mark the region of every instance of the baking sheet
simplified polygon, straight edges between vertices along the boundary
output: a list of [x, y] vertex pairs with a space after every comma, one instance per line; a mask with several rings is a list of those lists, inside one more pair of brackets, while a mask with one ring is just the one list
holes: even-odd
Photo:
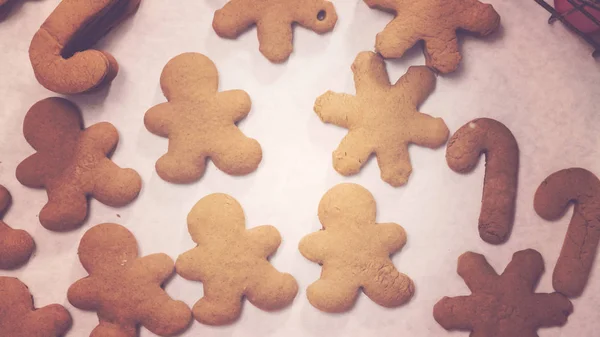
[[[71, 283], [86, 275], [77, 258], [77, 245], [85, 230], [98, 223], [115, 222], [127, 226], [138, 239], [141, 255], [163, 252], [174, 258], [193, 247], [184, 221], [191, 207], [202, 197], [215, 192], [229, 193], [244, 206], [248, 227], [275, 224], [284, 239], [272, 262], [277, 269], [294, 274], [301, 288], [292, 306], [276, 313], [265, 313], [246, 303], [240, 321], [228, 327], [211, 327], [195, 322], [183, 336], [468, 336], [466, 332], [447, 333], [432, 319], [432, 307], [440, 297], [468, 294], [468, 290], [455, 271], [457, 256], [469, 250], [485, 254], [492, 265], [501, 273], [515, 251], [531, 247], [543, 253], [547, 269], [537, 291], [552, 292], [551, 276], [571, 214], [551, 224], [537, 216], [532, 208], [534, 190], [547, 175], [562, 168], [581, 166], [600, 175], [600, 64], [591, 57], [592, 48], [558, 24], [547, 25], [548, 13], [532, 1], [489, 0], [502, 17], [502, 28], [488, 39], [460, 36], [463, 61], [457, 72], [437, 79], [437, 88], [420, 110], [444, 118], [452, 133], [472, 118], [488, 116], [505, 123], [514, 133], [521, 151], [516, 221], [512, 236], [505, 245], [492, 246], [479, 239], [477, 228], [484, 166], [482, 162], [471, 175], [458, 175], [446, 166], [443, 148], [433, 150], [412, 146], [410, 152], [414, 171], [407, 186], [395, 189], [381, 181], [375, 159], [370, 161], [358, 176], [344, 178], [332, 169], [331, 156], [346, 130], [321, 123], [312, 109], [315, 98], [328, 90], [355, 93], [350, 65], [359, 51], [373, 49], [375, 36], [393, 16], [369, 8], [361, 1], [335, 0], [339, 21], [333, 33], [321, 36], [300, 27], [295, 28], [294, 52], [287, 63], [274, 66], [259, 53], [255, 28], [235, 40], [221, 40], [211, 29], [212, 13], [226, 2], [222, 0], [144, 0], [137, 14], [109, 34], [97, 47], [113, 53], [122, 68], [111, 87], [96, 93], [71, 97], [82, 109], [86, 126], [108, 120], [120, 131], [121, 141], [112, 159], [120, 166], [137, 169], [144, 183], [139, 199], [127, 207], [114, 209], [92, 200], [88, 222], [79, 229], [68, 233], [50, 233], [39, 224], [37, 214], [46, 201], [45, 191], [22, 187], [14, 177], [15, 168], [32, 150], [21, 134], [23, 116], [35, 101], [54, 95], [36, 83], [27, 55], [30, 39], [59, 0], [23, 1], [0, 26], [0, 182], [12, 192], [14, 204], [4, 220], [14, 227], [29, 230], [38, 247], [31, 261], [21, 269], [0, 274], [18, 277], [30, 287], [37, 307], [59, 302], [67, 307], [75, 321], [69, 336], [87, 336], [97, 323], [96, 314], [72, 308], [65, 296]], [[200, 182], [178, 186], [161, 181], [154, 170], [154, 161], [166, 151], [167, 141], [148, 132], [143, 125], [144, 111], [165, 100], [159, 88], [160, 71], [169, 59], [186, 51], [202, 52], [214, 61], [220, 73], [220, 90], [243, 89], [251, 95], [253, 106], [251, 114], [239, 125], [245, 134], [260, 141], [265, 156], [257, 172], [244, 177], [230, 177], [210, 165]], [[296, 248], [301, 237], [320, 228], [317, 216], [318, 201], [328, 189], [341, 182], [356, 182], [373, 192], [378, 206], [378, 221], [399, 223], [407, 230], [408, 244], [392, 259], [399, 270], [414, 279], [417, 293], [409, 304], [395, 309], [381, 308], [362, 294], [352, 311], [334, 316], [317, 311], [306, 300], [305, 288], [319, 277], [320, 267], [303, 258]], [[585, 294], [573, 301], [575, 310], [565, 328], [540, 329], [540, 337], [591, 336], [600, 328], [600, 263], [596, 260]], [[191, 305], [202, 296], [202, 285], [174, 276], [166, 288], [170, 295]], [[413, 48], [403, 59], [386, 62], [393, 82], [410, 66], [425, 63], [419, 48]], [[140, 336], [153, 336], [143, 328]]]

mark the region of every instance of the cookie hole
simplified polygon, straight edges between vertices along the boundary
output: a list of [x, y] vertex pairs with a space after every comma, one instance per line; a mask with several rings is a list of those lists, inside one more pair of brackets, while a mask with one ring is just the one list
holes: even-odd
[[324, 10], [320, 10], [317, 15], [317, 20], [322, 21], [326, 18], [326, 11]]

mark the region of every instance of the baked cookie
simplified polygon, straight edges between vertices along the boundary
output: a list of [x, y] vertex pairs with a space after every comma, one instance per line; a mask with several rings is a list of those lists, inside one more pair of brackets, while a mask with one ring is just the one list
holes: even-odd
[[477, 164], [481, 154], [485, 154], [486, 161], [481, 210], [479, 220], [479, 229], [480, 237], [485, 241], [492, 244], [504, 243], [510, 235], [514, 220], [519, 163], [519, 149], [516, 141], [510, 130], [503, 124], [495, 120], [487, 118], [480, 118], [471, 121], [460, 128], [449, 140], [446, 153], [446, 158], [448, 165], [453, 171], [461, 173], [469, 173]]
[[573, 306], [567, 298], [558, 293], [547, 294], [534, 292], [537, 283], [544, 269], [542, 255], [535, 250], [529, 249], [514, 253], [512, 260], [501, 275], [498, 275], [488, 263], [483, 255], [468, 252], [460, 256], [458, 262], [458, 274], [462, 277], [472, 293], [470, 296], [445, 297], [436, 304], [433, 310], [433, 314], [436, 321], [447, 330], [463, 330], [472, 331], [470, 336], [519, 337], [537, 337], [537, 329], [544, 327], [562, 326], [567, 322], [567, 318], [573, 312]]
[[25, 284], [15, 278], [9, 277], [0, 277], [0, 332], [2, 336], [11, 337], [59, 337], [64, 336], [71, 326], [72, 322], [71, 317], [67, 310], [62, 306], [58, 304], [53, 304], [38, 309], [34, 309], [33, 298]]
[[[0, 269], [13, 269], [22, 265], [28, 261], [35, 248], [34, 242], [31, 236], [24, 230], [14, 230], [1, 220], [0, 221]], [[2, 218], [9, 207], [11, 202], [11, 197], [9, 192], [4, 186], [0, 185], [0, 219]]]
[[162, 336], [170, 336], [178, 334], [187, 328], [191, 320], [191, 312], [185, 303], [173, 300], [162, 288], [164, 282], [174, 274], [174, 261], [165, 254], [154, 254], [139, 258], [136, 239], [131, 232], [124, 227], [116, 224], [107, 223], [94, 226], [85, 233], [81, 240], [78, 251], [79, 259], [89, 275], [73, 284], [68, 291], [68, 300], [73, 306], [85, 310], [97, 311], [99, 324], [92, 332], [90, 337], [134, 337], [138, 335], [137, 328], [142, 325], [153, 333]]
[[176, 262], [176, 270], [179, 275], [189, 280], [199, 281], [203, 282], [204, 296], [192, 308], [195, 319], [204, 324], [221, 325], [232, 323], [240, 316], [243, 296], [247, 298], [251, 303], [260, 309], [270, 311], [280, 309], [292, 303], [298, 291], [296, 280], [289, 274], [279, 272], [269, 263], [268, 258], [275, 253], [281, 241], [279, 233], [274, 226], [261, 226], [246, 230], [244, 213], [239, 203], [233, 198], [224, 194], [211, 194], [200, 200], [191, 210], [187, 220], [189, 233], [198, 246], [179, 256]]
[[381, 176], [384, 181], [395, 187], [405, 184], [412, 170], [408, 149], [410, 143], [431, 148], [438, 148], [446, 143], [449, 132], [443, 120], [419, 112], [417, 108], [433, 90], [435, 85], [435, 76], [429, 69], [423, 66], [410, 68], [393, 86], [390, 83], [383, 59], [373, 52], [360, 52], [352, 65], [356, 90], [356, 96], [334, 93], [329, 91], [316, 100], [314, 109], [322, 121], [349, 129], [348, 133], [333, 154], [333, 167], [341, 174], [347, 176], [357, 174], [374, 152], [381, 171]]
[[359, 185], [346, 183], [337, 185], [328, 191], [320, 201], [318, 213], [323, 229], [305, 237], [300, 241], [299, 250], [304, 257], [323, 266], [320, 279], [309, 286], [307, 292], [308, 301], [319, 310], [336, 313], [347, 311], [354, 305], [360, 289], [376, 303], [385, 307], [397, 307], [409, 301], [414, 292], [414, 284], [409, 277], [397, 271], [389, 256], [400, 250], [406, 242], [406, 233], [402, 227], [394, 223], [376, 224], [376, 203], [370, 192]]
[[114, 27], [137, 10], [141, 0], [62, 0], [42, 25], [33, 38], [29, 50], [29, 54], [35, 75], [40, 84], [49, 90], [63, 94], [76, 94], [89, 91], [108, 84], [114, 79], [118, 71], [118, 63], [112, 55], [106, 52], [90, 49], [98, 40]]
[[537, 189], [534, 199], [534, 208], [538, 215], [547, 220], [556, 220], [562, 217], [568, 208], [570, 203], [574, 203], [574, 210], [558, 260], [553, 273], [553, 286], [555, 290], [569, 297], [575, 297], [581, 295], [587, 283], [597, 250], [600, 239], [600, 180], [592, 173], [582, 168], [570, 168], [555, 172], [546, 178]]
[[207, 158], [211, 158], [215, 165], [221, 170], [230, 175], [243, 175], [253, 172], [262, 160], [262, 149], [257, 141], [247, 137], [239, 130], [235, 123], [247, 116], [251, 108], [251, 102], [247, 93], [241, 90], [218, 92], [218, 74], [214, 63], [204, 55], [197, 53], [184, 53], [170, 60], [163, 70], [160, 81], [162, 90], [168, 101], [153, 107], [145, 115], [144, 122], [147, 129], [154, 134], [169, 138], [169, 151], [156, 162], [156, 171], [162, 179], [175, 183], [189, 183], [197, 180], [204, 174]]
[[115, 165], [109, 158], [116, 147], [119, 139], [118, 133], [112, 124], [105, 122], [96, 124], [84, 129], [81, 113], [75, 105], [66, 99], [54, 97], [42, 100], [33, 105], [27, 113], [24, 120], [23, 131], [26, 140], [37, 152], [20, 163], [16, 170], [16, 177], [24, 186], [47, 189], [48, 202], [41, 211], [39, 217], [41, 224], [49, 230], [66, 231], [79, 227], [86, 220], [88, 205], [87, 196], [93, 197], [104, 204], [114, 207], [124, 206], [136, 198], [141, 188], [141, 178], [133, 169], [123, 169]]
[[482, 3], [477, 0], [427, 0], [415, 1], [393, 0], [364, 0], [369, 7], [391, 12], [396, 16], [377, 36], [375, 48], [384, 58], [398, 58], [419, 41], [424, 41], [424, 52], [427, 66], [433, 68], [442, 73], [448, 73], [456, 70], [461, 59], [456, 31], [460, 29], [483, 36], [489, 35], [499, 26], [500, 17], [491, 5]]
[[256, 24], [260, 52], [273, 63], [280, 63], [287, 60], [293, 49], [293, 25], [296, 23], [315, 32], [321, 34], [332, 31], [337, 21], [337, 14], [332, 3], [325, 0], [302, 0], [298, 1], [286, 0], [231, 0], [222, 8], [215, 12], [213, 22], [213, 28], [220, 37], [234, 39], [252, 26]]

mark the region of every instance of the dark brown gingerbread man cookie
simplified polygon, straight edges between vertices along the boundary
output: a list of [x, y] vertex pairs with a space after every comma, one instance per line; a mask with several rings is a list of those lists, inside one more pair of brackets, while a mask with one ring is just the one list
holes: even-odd
[[535, 250], [529, 249], [514, 253], [512, 260], [501, 275], [497, 274], [482, 255], [468, 252], [460, 256], [458, 262], [458, 274], [462, 277], [472, 293], [470, 296], [445, 297], [436, 304], [433, 310], [433, 314], [436, 321], [447, 330], [463, 330], [472, 331], [471, 337], [537, 337], [537, 329], [541, 327], [563, 326], [574, 309], [571, 303], [565, 296], [558, 293], [547, 294], [534, 292], [537, 283], [544, 269], [542, 255]]
[[31, 107], [24, 119], [23, 132], [26, 140], [37, 152], [20, 163], [16, 170], [17, 179], [25, 186], [46, 189], [48, 196], [48, 202], [41, 211], [39, 217], [41, 224], [47, 229], [59, 231], [71, 230], [81, 225], [87, 216], [88, 203], [87, 196], [93, 197], [104, 204], [115, 207], [124, 206], [136, 198], [141, 188], [141, 179], [135, 170], [120, 168], [108, 158], [116, 148], [119, 138], [118, 132], [112, 124], [105, 122], [96, 124], [84, 129], [81, 113], [74, 104], [64, 98], [49, 98], [38, 102]]

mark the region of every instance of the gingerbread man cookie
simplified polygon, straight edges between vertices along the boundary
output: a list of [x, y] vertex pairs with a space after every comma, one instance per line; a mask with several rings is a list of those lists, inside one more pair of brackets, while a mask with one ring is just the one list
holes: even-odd
[[293, 27], [295, 23], [321, 34], [332, 31], [337, 21], [337, 14], [332, 3], [325, 0], [302, 0], [298, 1], [284, 0], [231, 0], [222, 8], [215, 12], [213, 22], [213, 28], [219, 36], [232, 39], [236, 38], [254, 24], [256, 25], [260, 52], [273, 63], [280, 63], [287, 60], [293, 49]]
[[247, 93], [241, 90], [218, 92], [218, 74], [214, 63], [204, 55], [197, 53], [184, 53], [170, 60], [163, 70], [160, 81], [162, 90], [169, 102], [152, 107], [145, 115], [144, 122], [147, 129], [154, 134], [169, 138], [169, 151], [156, 162], [156, 170], [160, 177], [167, 181], [175, 183], [188, 183], [198, 180], [204, 173], [208, 156], [219, 169], [230, 175], [244, 175], [254, 171], [262, 160], [262, 151], [258, 142], [245, 136], [235, 124], [250, 113], [251, 102]]
[[8, 337], [59, 337], [64, 336], [71, 326], [72, 322], [71, 317], [67, 310], [62, 306], [58, 304], [53, 304], [37, 309], [34, 308], [33, 298], [25, 284], [15, 278], [9, 277], [0, 277], [0, 335]]
[[299, 244], [299, 250], [304, 257], [323, 266], [320, 279], [309, 286], [307, 290], [307, 296], [310, 303], [317, 308], [326, 312], [343, 312], [348, 310], [354, 305], [360, 289], [375, 302], [385, 307], [397, 307], [409, 301], [414, 292], [414, 285], [411, 278], [397, 271], [389, 256], [400, 250], [406, 242], [406, 233], [400, 225], [393, 223], [376, 224], [376, 203], [370, 192], [359, 185], [346, 183], [337, 185], [328, 191], [320, 201], [318, 214], [323, 229], [304, 237]]
[[108, 223], [95, 226], [86, 232], [81, 240], [78, 251], [79, 259], [89, 275], [73, 284], [68, 291], [68, 301], [76, 307], [85, 310], [97, 311], [99, 324], [91, 333], [91, 337], [113, 336], [118, 337], [134, 337], [138, 335], [137, 326], [142, 325], [155, 334], [162, 336], [171, 336], [180, 333], [187, 328], [191, 320], [190, 310], [185, 303], [173, 300], [162, 288], [163, 283], [174, 273], [174, 264], [172, 259], [164, 254], [154, 254], [138, 258], [138, 249], [136, 240], [132, 233], [123, 226]]
[[[13, 269], [24, 264], [24, 263], [28, 261], [35, 247], [32, 237], [25, 230], [14, 230], [1, 220], [0, 221], [0, 269]], [[4, 186], [0, 185], [0, 220], [9, 207], [11, 202], [11, 197], [9, 192]]]
[[176, 262], [177, 273], [186, 279], [203, 282], [204, 296], [193, 307], [193, 315], [199, 322], [212, 325], [222, 325], [232, 323], [240, 316], [244, 296], [259, 309], [270, 311], [280, 309], [290, 304], [297, 294], [298, 286], [294, 278], [290, 274], [278, 272], [268, 261], [269, 256], [275, 253], [281, 241], [280, 233], [272, 226], [261, 226], [246, 230], [244, 213], [239, 203], [233, 198], [224, 194], [212, 194], [203, 198], [193, 207], [188, 216], [188, 230], [197, 247], [190, 250], [179, 256]]
[[395, 0], [364, 0], [369, 7], [392, 12], [396, 17], [377, 35], [375, 48], [384, 58], [398, 58], [419, 41], [424, 40], [424, 52], [427, 65], [442, 73], [448, 73], [456, 70], [461, 59], [456, 32], [459, 29], [485, 36], [490, 34], [499, 26], [500, 17], [491, 5], [482, 3], [477, 0], [425, 0], [417, 1]]
[[118, 71], [118, 63], [112, 55], [107, 52], [89, 49], [105, 34], [127, 17], [136, 12], [141, 0], [62, 0], [42, 25], [33, 38], [29, 50], [30, 60], [37, 80], [47, 89], [62, 94], [75, 94], [89, 91], [108, 84], [114, 79]]
[[72, 230], [83, 223], [87, 215], [88, 203], [87, 196], [93, 197], [104, 204], [115, 207], [124, 206], [136, 198], [141, 188], [141, 178], [134, 170], [119, 168], [108, 158], [116, 148], [119, 138], [118, 133], [112, 124], [105, 122], [96, 124], [84, 129], [81, 113], [75, 105], [66, 99], [54, 97], [42, 100], [33, 105], [27, 113], [24, 120], [23, 131], [26, 140], [37, 152], [20, 163], [16, 170], [17, 179], [25, 186], [46, 189], [48, 196], [48, 202], [41, 211], [39, 217], [41, 224], [48, 229], [58, 231]]
[[356, 58], [352, 66], [356, 90], [356, 96], [334, 93], [329, 91], [316, 100], [314, 109], [322, 121], [349, 129], [348, 133], [333, 154], [333, 165], [336, 171], [346, 176], [358, 173], [371, 155], [375, 153], [381, 172], [382, 179], [393, 186], [400, 186], [406, 183], [412, 170], [407, 146], [412, 143], [430, 148], [437, 148], [446, 143], [449, 132], [443, 120], [419, 112], [417, 108], [433, 90], [435, 85], [435, 76], [429, 69], [423, 66], [410, 68], [393, 86], [390, 83], [383, 59], [373, 52], [361, 52]]
[[472, 294], [468, 296], [452, 297], [445, 297], [436, 304], [433, 310], [433, 314], [436, 321], [447, 330], [465, 330], [472, 331], [471, 336], [518, 337], [537, 337], [537, 329], [541, 327], [563, 326], [574, 309], [571, 303], [566, 297], [558, 293], [547, 294], [533, 292], [544, 269], [542, 255], [535, 250], [529, 249], [514, 253], [512, 260], [501, 275], [498, 275], [488, 263], [483, 255], [468, 252], [460, 256], [458, 262], [458, 274], [464, 279]]

